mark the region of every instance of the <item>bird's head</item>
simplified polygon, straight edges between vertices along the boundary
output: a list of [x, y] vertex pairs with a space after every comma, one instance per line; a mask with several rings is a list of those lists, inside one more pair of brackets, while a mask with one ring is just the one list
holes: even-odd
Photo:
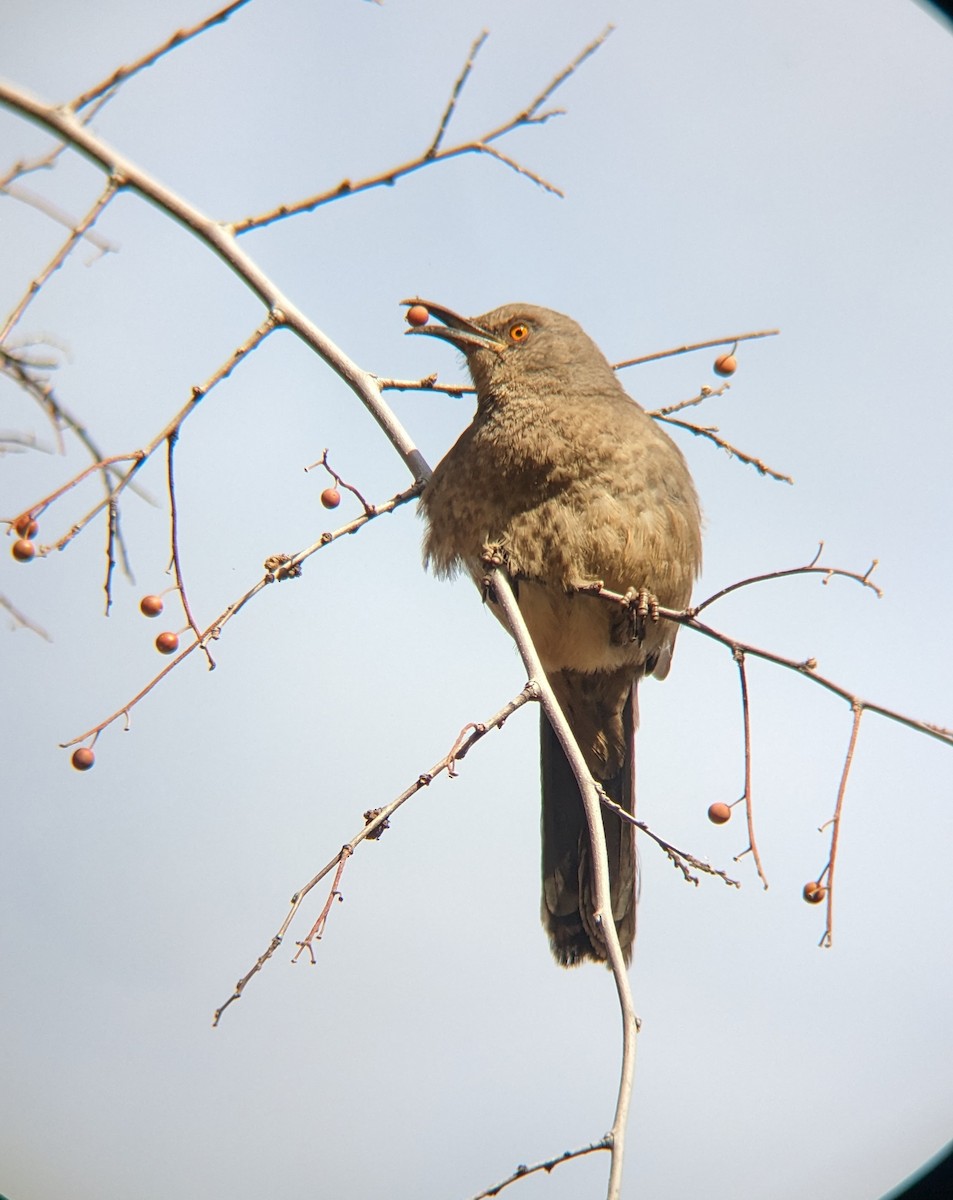
[[601, 351], [574, 320], [553, 310], [530, 304], [508, 304], [475, 318], [466, 318], [443, 306], [416, 299], [403, 302], [424, 308], [441, 323], [428, 323], [410, 328], [407, 333], [437, 337], [450, 343], [463, 352], [478, 395], [497, 393], [517, 383], [550, 382], [562, 381], [578, 390], [580, 380], [587, 377], [604, 386], [609, 378], [617, 386], [613, 371]]

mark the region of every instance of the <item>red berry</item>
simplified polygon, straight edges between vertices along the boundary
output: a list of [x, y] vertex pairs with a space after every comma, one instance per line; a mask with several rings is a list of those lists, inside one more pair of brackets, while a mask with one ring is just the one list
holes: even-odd
[[150, 618], [155, 617], [162, 613], [164, 606], [163, 599], [158, 595], [150, 594], [143, 597], [140, 603], [140, 610], [142, 614]]
[[406, 314], [406, 319], [409, 324], [414, 327], [422, 327], [428, 323], [430, 316], [428, 309], [423, 304], [415, 304], [409, 308]]
[[15, 542], [12, 548], [12, 554], [15, 559], [20, 562], [27, 562], [31, 560], [35, 557], [36, 551], [35, 545], [32, 541], [25, 538], [22, 538]]
[[714, 370], [718, 375], [726, 377], [731, 375], [737, 370], [737, 360], [733, 354], [723, 354], [716, 359], [714, 365]]
[[38, 531], [38, 522], [28, 514], [24, 514], [14, 523], [14, 528], [19, 537], [27, 539], [33, 538]]
[[805, 901], [811, 904], [817, 904], [823, 901], [827, 894], [827, 888], [816, 881], [810, 881], [803, 887], [803, 897]]
[[95, 756], [93, 750], [89, 747], [81, 747], [73, 752], [71, 759], [72, 766], [78, 771], [87, 771], [95, 764]]
[[731, 817], [731, 809], [729, 805], [723, 802], [716, 802], [711, 805], [708, 810], [708, 817], [711, 822], [717, 824], [723, 824], [729, 821]]
[[155, 640], [156, 649], [161, 653], [165, 655], [170, 655], [175, 653], [179, 647], [179, 638], [176, 633], [167, 631], [159, 634]]
[[340, 504], [341, 498], [340, 492], [335, 487], [329, 487], [323, 491], [320, 498], [323, 506], [328, 509], [334, 509]]

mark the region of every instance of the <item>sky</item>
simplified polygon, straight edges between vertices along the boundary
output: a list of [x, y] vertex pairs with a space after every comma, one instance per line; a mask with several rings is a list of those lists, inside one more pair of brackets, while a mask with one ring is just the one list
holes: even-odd
[[[620, 1024], [610, 975], [596, 967], [559, 971], [539, 925], [537, 714], [525, 709], [401, 809], [381, 841], [362, 845], [348, 865], [313, 966], [289, 961], [327, 895], [316, 888], [280, 950], [212, 1030], [212, 1014], [268, 945], [294, 893], [361, 828], [363, 811], [389, 802], [447, 752], [463, 726], [494, 714], [526, 682], [519, 657], [470, 584], [437, 582], [420, 567], [421, 525], [409, 505], [312, 557], [300, 580], [267, 589], [222, 631], [210, 673], [195, 654], [98, 739], [94, 770], [77, 774], [60, 746], [121, 708], [165, 665], [152, 640], [185, 620], [141, 617], [139, 597], [170, 587], [168, 500], [161, 452], [121, 507], [134, 581], [116, 575], [111, 616], [103, 618], [106, 531], [100, 518], [60, 552], [21, 565], [0, 554], [0, 593], [51, 640], [0, 613], [0, 711], [7, 749], [0, 767], [0, 1193], [12, 1200], [157, 1200], [161, 1196], [473, 1197], [516, 1169], [599, 1139], [612, 1122]], [[708, 609], [709, 623], [741, 640], [804, 660], [857, 695], [916, 718], [953, 728], [950, 524], [953, 37], [938, 17], [910, 0], [804, 0], [798, 5], [470, 0], [254, 2], [131, 80], [93, 122], [97, 133], [211, 216], [229, 222], [408, 161], [428, 146], [472, 41], [489, 30], [447, 137], [472, 140], [517, 113], [610, 22], [616, 31], [552, 100], [566, 114], [509, 136], [499, 148], [564, 191], [561, 199], [489, 157], [467, 155], [244, 236], [241, 246], [351, 359], [380, 376], [464, 382], [460, 356], [435, 340], [403, 337], [402, 298], [417, 294], [471, 315], [521, 299], [573, 314], [613, 360], [773, 327], [782, 334], [741, 344], [730, 390], [688, 413], [796, 482], [767, 479], [705, 440], [677, 430], [705, 508], [705, 567], [695, 595], [812, 560], [863, 574], [874, 558], [883, 598], [847, 579], [792, 578], [745, 588]], [[623, 1195], [880, 1197], [951, 1139], [953, 748], [869, 713], [863, 719], [841, 823], [833, 946], [819, 949], [825, 915], [800, 897], [827, 862], [830, 821], [851, 728], [850, 706], [790, 672], [760, 662], [749, 665], [756, 828], [770, 888], [759, 885], [740, 818], [715, 828], [705, 810], [741, 795], [743, 764], [738, 675], [726, 650], [683, 632], [669, 679], [641, 690], [640, 814], [657, 833], [741, 881], [688, 883], [644, 837], [638, 938], [630, 976], [642, 1024]], [[321, 507], [320, 455], [373, 502], [409, 484], [403, 463], [345, 383], [284, 331], [253, 353], [184, 424], [175, 455], [181, 555], [190, 603], [204, 626], [258, 580], [266, 556], [303, 548], [360, 511], [349, 494], [333, 514]], [[44, 344], [57, 394], [111, 455], [144, 446], [264, 317], [250, 291], [187, 232], [131, 194], [119, 196], [96, 224], [113, 252], [82, 248], [40, 292], [13, 337]], [[50, 102], [65, 102], [209, 11], [191, 0], [78, 7], [60, 0], [7, 0], [0, 73]], [[13, 517], [88, 464], [74, 440], [62, 452], [30, 398], [0, 379], [0, 431], [36, 437], [39, 449], [0, 455], [0, 518]], [[64, 235], [38, 207], [0, 195], [0, 316], [11, 310]], [[630, 394], [652, 409], [718, 386], [711, 349], [625, 370]], [[432, 464], [470, 420], [471, 401], [411, 390], [387, 399]], [[70, 154], [22, 184], [78, 218], [103, 185], [96, 168]], [[527, 1200], [601, 1195], [609, 1162], [597, 1154], [513, 1186]], [[0, 171], [52, 142], [17, 115], [0, 110]], [[38, 542], [55, 542], [97, 498], [92, 482], [45, 512]]]

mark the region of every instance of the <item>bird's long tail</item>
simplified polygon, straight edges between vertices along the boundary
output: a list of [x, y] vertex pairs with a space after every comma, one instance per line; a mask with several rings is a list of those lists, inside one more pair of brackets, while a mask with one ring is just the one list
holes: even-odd
[[[544, 712], [541, 716], [542, 832], [542, 916], [556, 961], [567, 967], [588, 959], [603, 961], [608, 957], [595, 915], [594, 883], [589, 833], [578, 785], [565, 754]], [[555, 673], [549, 678], [590, 769], [612, 800], [632, 814], [635, 810], [635, 756], [634, 737], [638, 716], [636, 684], [630, 667], [624, 671], [589, 675], [567, 671]], [[602, 813], [608, 857], [612, 913], [626, 962], [630, 961], [635, 931], [637, 870], [634, 827], [604, 808]]]

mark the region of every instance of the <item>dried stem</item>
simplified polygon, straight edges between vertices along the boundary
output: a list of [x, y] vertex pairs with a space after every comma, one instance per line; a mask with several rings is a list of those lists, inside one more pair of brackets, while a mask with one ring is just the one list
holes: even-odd
[[743, 341], [779, 335], [780, 329], [771, 329], [732, 335], [722, 338], [688, 344], [615, 363], [614, 370], [620, 370], [635, 365], [642, 364], [660, 359], [724, 345], [730, 345]]
[[612, 1146], [610, 1134], [600, 1141], [573, 1151], [567, 1151], [558, 1156], [531, 1166], [521, 1165], [508, 1177], [499, 1183], [475, 1196], [472, 1200], [487, 1200], [498, 1195], [509, 1185], [540, 1171], [545, 1171], [548, 1175], [558, 1166], [591, 1153], [610, 1150]]
[[[81, 532], [98, 514], [116, 502], [157, 448], [177, 434], [183, 423], [207, 394], [231, 374], [235, 367], [277, 327], [277, 318], [270, 314], [266, 319], [242, 345], [238, 347], [204, 384], [192, 388], [189, 400], [150, 442], [138, 450], [101, 459], [79, 472], [56, 490], [32, 504], [28, 510], [36, 516], [94, 472], [101, 472], [107, 485], [105, 497], [82, 516], [54, 543], [40, 547], [40, 554], [47, 554], [52, 550], [61, 550]], [[120, 463], [131, 463], [129, 469], [112, 479], [105, 471]]]
[[424, 158], [433, 158], [440, 146], [447, 128], [455, 110], [459, 97], [471, 73], [477, 56], [489, 35], [489, 30], [483, 30], [471, 46], [467, 59], [456, 81], [432, 142], [424, 154]]
[[371, 520], [415, 499], [420, 494], [421, 484], [416, 484], [384, 503], [370, 507], [359, 516], [333, 532], [324, 533], [315, 543], [293, 555], [276, 555], [269, 559], [263, 576], [237, 600], [231, 604], [205, 629], [197, 631], [196, 640], [183, 648], [175, 657], [126, 703], [92, 728], [60, 745], [64, 750], [97, 734], [121, 718], [128, 720], [130, 710], [139, 703], [186, 658], [198, 648], [205, 650], [208, 643], [220, 637], [224, 626], [231, 620], [256, 596], [270, 584], [299, 576], [301, 565], [307, 558], [343, 536], [354, 533]]
[[332, 871], [338, 871], [344, 860], [352, 855], [360, 843], [366, 840], [377, 841], [380, 831], [388, 825], [389, 818], [405, 803], [443, 773], [451, 777], [456, 774], [455, 767], [473, 745], [493, 729], [499, 729], [512, 714], [529, 702], [538, 699], [538, 690], [531, 684], [527, 684], [519, 693], [487, 721], [468, 725], [462, 730], [447, 753], [427, 771], [423, 773], [391, 803], [366, 815], [364, 824], [358, 833], [306, 884], [292, 896], [288, 913], [266, 949], [251, 968], [237, 983], [232, 995], [213, 1015], [213, 1027], [217, 1026], [225, 1010], [242, 995], [248, 983], [259, 972], [280, 946], [305, 897]]
[[418, 391], [422, 390], [447, 395], [458, 398], [467, 395], [475, 395], [475, 387], [464, 385], [441, 385], [437, 383], [437, 375], [435, 373], [417, 380], [377, 379], [381, 390]]
[[251, 0], [235, 0], [193, 27], [179, 30], [157, 48], [129, 64], [119, 68], [104, 80], [74, 99], [67, 107], [77, 112], [108, 93], [112, 93], [129, 78], [153, 64], [159, 59], [185, 42], [199, 35], [208, 29], [225, 21], [236, 11], [246, 5]]
[[631, 813], [609, 798], [600, 785], [597, 786], [602, 807], [615, 813], [623, 821], [631, 824], [641, 831], [660, 847], [672, 863], [681, 873], [686, 881], [697, 887], [700, 881], [696, 875], [692, 874], [692, 869], [720, 878], [727, 886], [740, 887], [740, 882], [732, 878], [723, 870], [719, 869], [687, 852], [678, 848], [658, 835], [644, 822], [638, 819]]
[[72, 111], [43, 103], [24, 90], [0, 80], [0, 101], [68, 143], [112, 177], [118, 177], [126, 189], [137, 193], [186, 228], [223, 261], [261, 301], [276, 324], [285, 325], [326, 362], [362, 401], [403, 459], [414, 479], [429, 479], [430, 468], [390, 408], [384, 402], [373, 376], [360, 368], [307, 317], [238, 244], [232, 230], [196, 208], [90, 131]]
[[311, 965], [316, 965], [313, 942], [321, 939], [331, 910], [335, 899], [342, 901], [343, 897], [340, 891], [340, 883], [345, 866], [353, 851], [349, 846], [344, 846], [340, 852], [338, 864], [327, 900], [317, 920], [305, 939], [298, 943], [298, 950], [292, 958], [292, 963], [296, 963], [305, 949], [309, 952]]
[[752, 852], [758, 875], [766, 891], [769, 885], [762, 863], [755, 835], [753, 815], [753, 803], [751, 777], [752, 749], [751, 745], [750, 712], [745, 655], [743, 650], [739, 649], [733, 654], [738, 668], [742, 702], [744, 741], [744, 790], [742, 798], [744, 802], [749, 843], [747, 848], [734, 858], [738, 862], [746, 853]]
[[701, 426], [671, 417], [656, 415], [656, 419], [680, 428], [711, 441], [724, 450], [731, 456], [748, 465], [752, 466], [762, 475], [766, 475], [779, 481], [786, 482], [793, 485], [793, 478], [770, 467], [761, 460], [742, 451], [718, 435], [717, 427], [711, 426]]
[[838, 791], [835, 810], [832, 820], [832, 828], [830, 854], [827, 869], [827, 898], [825, 931], [820, 943], [821, 947], [828, 948], [832, 945], [834, 887], [834, 880], [843, 805], [849, 773], [851, 768], [864, 709], [863, 703], [855, 701], [852, 705], [853, 715], [853, 724]]
[[696, 406], [711, 398], [720, 396], [730, 389], [730, 385], [726, 382], [715, 389], [705, 385], [696, 396], [695, 396], [658, 409], [647, 410], [647, 415], [656, 419], [663, 418], [690, 407]]
[[210, 671], [214, 669], [216, 665], [207, 645], [202, 639], [202, 633], [195, 620], [188, 597], [181, 565], [179, 542], [179, 520], [174, 481], [174, 452], [178, 439], [178, 429], [169, 434], [166, 440], [167, 446], [167, 482], [170, 510], [171, 567], [177, 591], [189, 626], [192, 630], [206, 657]]
[[119, 523], [119, 513], [118, 504], [115, 499], [110, 499], [108, 505], [106, 556], [107, 564], [104, 584], [105, 602], [105, 615], [108, 616], [112, 605], [112, 578], [116, 563], [115, 556], [115, 547], [118, 539]]
[[499, 567], [492, 566], [487, 573], [487, 585], [504, 614], [531, 682], [538, 690], [541, 703], [577, 780], [589, 831], [596, 921], [602, 934], [618, 997], [623, 1029], [620, 1080], [613, 1123], [607, 1139], [611, 1146], [611, 1164], [607, 1194], [608, 1200], [617, 1200], [620, 1195], [627, 1124], [634, 1079], [638, 1026], [623, 955], [612, 916], [607, 852], [598, 790], [543, 669], [513, 592], [509, 578]]
[[696, 616], [703, 610], [724, 597], [744, 587], [763, 582], [805, 574], [822, 574], [825, 586], [832, 578], [841, 577], [853, 580], [872, 590], [879, 599], [883, 597], [882, 589], [871, 581], [871, 576], [879, 562], [875, 558], [863, 574], [838, 568], [817, 565], [825, 545], [822, 540], [813, 559], [806, 565], [752, 576], [725, 587], [691, 608], [691, 613]]
[[455, 83], [435, 135], [425, 150], [413, 159], [357, 181], [345, 179], [334, 187], [292, 203], [284, 203], [260, 215], [246, 217], [230, 226], [231, 232], [237, 236], [289, 217], [310, 212], [328, 203], [377, 187], [394, 185], [398, 180], [423, 168], [467, 154], [483, 154], [497, 159], [551, 193], [562, 195], [559, 189], [539, 175], [500, 152], [491, 144], [519, 128], [543, 123], [555, 115], [556, 111], [540, 113], [539, 109], [558, 87], [589, 57], [604, 43], [612, 30], [611, 25], [551, 81], [527, 108], [520, 113], [475, 139], [462, 142], [447, 148], [441, 148], [444, 136], [456, 109], [457, 100], [472, 70], [475, 58], [487, 36], [482, 34], [471, 47], [465, 64]]
[[[74, 229], [79, 224], [77, 220], [47, 198], [19, 184], [9, 183], [5, 185], [0, 181], [0, 190], [12, 198], [41, 212], [52, 220], [70, 229]], [[82, 232], [83, 239], [88, 242], [101, 254], [117, 252], [117, 245], [89, 227]]]
[[5, 342], [29, 305], [50, 277], [62, 266], [77, 243], [81, 240], [119, 190], [119, 181], [114, 177], [110, 177], [105, 188], [86, 214], [72, 230], [66, 240], [58, 249], [49, 262], [31, 282], [26, 292], [0, 328], [0, 344]]
[[34, 622], [24, 614], [4, 595], [0, 593], [0, 607], [7, 612], [15, 624], [29, 630], [42, 638], [46, 641], [51, 643], [52, 639], [48, 632]]

